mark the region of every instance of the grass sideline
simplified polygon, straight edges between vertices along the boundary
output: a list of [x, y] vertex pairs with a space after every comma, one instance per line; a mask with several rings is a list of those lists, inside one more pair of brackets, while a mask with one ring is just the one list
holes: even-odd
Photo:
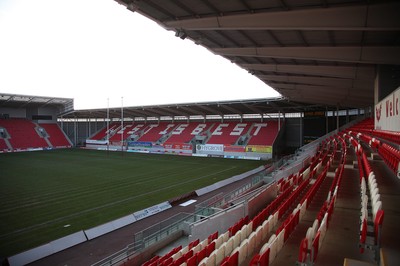
[[124, 216], [145, 208], [255, 168], [266, 162], [260, 161], [237, 160], [216, 158], [206, 158], [164, 155], [124, 153], [74, 149], [0, 154], [0, 257], [7, 257], [78, 231], [88, 229]]

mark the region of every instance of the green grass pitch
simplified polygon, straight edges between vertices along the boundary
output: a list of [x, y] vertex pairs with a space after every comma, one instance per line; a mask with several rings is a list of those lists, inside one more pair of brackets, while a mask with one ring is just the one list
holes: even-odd
[[73, 149], [61, 150], [0, 154], [0, 257], [6, 257], [40, 245], [78, 231], [88, 229], [124, 216], [183, 194], [255, 168], [265, 163], [261, 161], [233, 160], [228, 159], [124, 153]]

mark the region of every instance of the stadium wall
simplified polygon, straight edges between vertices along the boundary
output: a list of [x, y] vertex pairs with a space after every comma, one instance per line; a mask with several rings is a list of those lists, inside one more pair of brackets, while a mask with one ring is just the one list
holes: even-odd
[[400, 132], [400, 87], [394, 91], [382, 100], [375, 105], [375, 129], [380, 130], [395, 131]]
[[22, 108], [8, 108], [0, 107], [0, 113], [3, 117], [5, 115], [6, 117], [13, 118], [27, 118], [27, 116], [26, 109]]
[[14, 118], [22, 118], [31, 120], [37, 123], [43, 123], [56, 122], [57, 120], [57, 116], [58, 112], [57, 108], [53, 107], [44, 107], [40, 108], [36, 107], [32, 108], [12, 108], [0, 107], [0, 111], [1, 117]]

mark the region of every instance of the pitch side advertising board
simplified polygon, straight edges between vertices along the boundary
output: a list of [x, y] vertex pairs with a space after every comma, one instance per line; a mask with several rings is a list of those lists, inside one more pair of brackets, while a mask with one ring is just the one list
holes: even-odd
[[154, 145], [153, 144], [152, 142], [148, 142], [132, 141], [128, 141], [128, 146], [131, 147], [137, 147], [150, 148]]
[[219, 155], [223, 155], [224, 151], [224, 145], [220, 144], [209, 144], [201, 145], [203, 144], [200, 144], [196, 145], [196, 153], [203, 154]]
[[381, 101], [375, 106], [375, 129], [377, 130], [400, 131], [400, 87]]
[[166, 149], [170, 149], [183, 150], [192, 150], [192, 146], [191, 144], [179, 143], [175, 143], [171, 144], [165, 144], [162, 146]]
[[272, 146], [253, 145], [250, 145], [246, 146], [246, 152], [250, 152], [265, 153], [272, 153]]

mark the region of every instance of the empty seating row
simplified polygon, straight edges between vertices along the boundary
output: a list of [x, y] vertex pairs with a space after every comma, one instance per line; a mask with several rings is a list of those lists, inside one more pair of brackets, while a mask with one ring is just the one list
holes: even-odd
[[[303, 217], [307, 207], [307, 202], [312, 202], [313, 193], [310, 193], [312, 190], [319, 187], [320, 183], [318, 180], [322, 180], [326, 177], [326, 172], [330, 164], [327, 164], [324, 169], [322, 173], [318, 175], [317, 180], [309, 190], [304, 189], [305, 184], [309, 184], [309, 179], [304, 180], [297, 191], [307, 191], [306, 194], [297, 206], [292, 212], [278, 228], [275, 233], [270, 237], [268, 242], [264, 244], [259, 253], [254, 256], [251, 261], [251, 265], [268, 265], [273, 262], [279, 252], [283, 248], [284, 242], [288, 239], [290, 235], [294, 230], [299, 222]], [[312, 162], [316, 161], [318, 163], [310, 163], [315, 167], [311, 169], [310, 178], [316, 170], [322, 163], [322, 159], [326, 159], [327, 152], [323, 153], [319, 153], [313, 158]], [[277, 212], [278, 213], [287, 208], [283, 203]], [[295, 191], [291, 196], [295, 197], [299, 195]], [[289, 198], [287, 202], [293, 201]], [[320, 158], [319, 160], [315, 160], [315, 158]]]
[[[374, 173], [365, 153], [360, 145], [354, 139], [352, 142], [353, 146], [357, 146], [358, 167], [360, 174], [360, 203], [360, 242], [359, 244], [361, 253], [364, 253], [365, 248], [372, 248], [375, 252], [375, 258], [379, 261], [379, 254], [381, 231], [384, 216], [384, 212], [382, 209], [382, 203], [380, 199], [379, 191]], [[358, 133], [357, 137], [361, 140], [378, 149], [382, 146], [380, 142], [365, 134]], [[372, 243], [367, 243], [367, 235], [371, 235], [373, 239]], [[368, 228], [368, 224], [373, 224], [372, 228]], [[370, 204], [372, 213], [368, 212]], [[367, 188], [366, 181], [368, 179], [368, 186]], [[366, 193], [368, 189], [370, 193]]]
[[[371, 147], [376, 150], [381, 157], [392, 171], [396, 174], [399, 179], [400, 177], [400, 150], [386, 143], [380, 141], [376, 139], [365, 133], [357, 133], [356, 136], [361, 140], [366, 143]], [[351, 131], [350, 132], [354, 137], [355, 133]]]
[[[337, 196], [338, 191], [340, 187], [347, 153], [346, 145], [344, 141], [341, 137], [336, 135], [335, 137], [338, 139], [341, 144], [342, 148], [342, 155], [340, 159], [339, 166], [335, 171], [335, 176], [329, 191], [328, 196], [317, 214], [312, 226], [308, 228], [305, 238], [304, 237], [300, 243], [297, 265], [313, 265], [316, 259], [323, 240], [324, 240], [331, 216], [333, 212]], [[335, 145], [335, 150], [336, 152], [338, 142], [334, 141]], [[333, 158], [332, 156], [330, 161], [331, 163]], [[327, 166], [329, 167], [330, 163], [328, 162]]]
[[385, 143], [383, 143], [383, 144], [377, 147], [378, 152], [390, 169], [396, 174], [399, 179], [400, 177], [400, 150], [397, 149]]
[[[384, 216], [384, 212], [382, 209], [382, 203], [380, 199], [379, 189], [375, 177], [374, 172], [365, 169], [366, 165], [370, 169], [369, 163], [366, 157], [364, 153], [362, 160], [365, 162], [361, 165], [364, 168], [365, 177], [361, 179], [361, 197], [360, 236], [360, 252], [363, 253], [365, 248], [370, 248], [375, 250], [377, 256], [379, 256], [379, 252], [381, 235], [381, 229], [383, 221]], [[373, 243], [367, 243], [367, 236], [369, 232], [373, 237]], [[368, 210], [368, 203], [370, 203], [372, 207], [372, 217], [370, 217]], [[373, 225], [372, 230], [368, 230], [368, 225], [370, 221]], [[369, 193], [367, 193], [366, 178], [368, 179], [368, 187]]]

